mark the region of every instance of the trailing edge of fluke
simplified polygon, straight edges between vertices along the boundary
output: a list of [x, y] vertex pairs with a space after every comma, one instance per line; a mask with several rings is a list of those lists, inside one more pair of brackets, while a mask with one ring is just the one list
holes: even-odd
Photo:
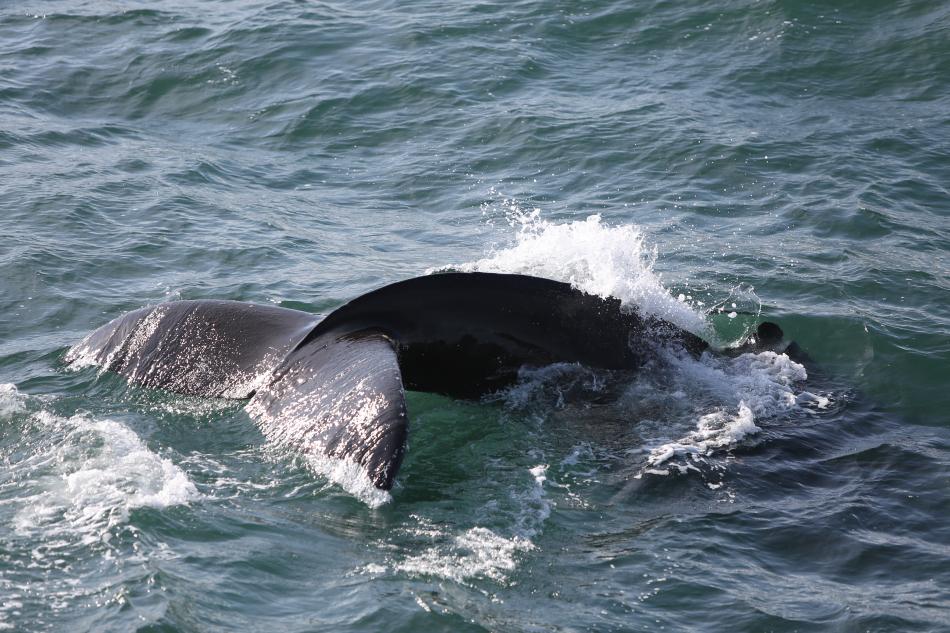
[[[357, 463], [379, 489], [391, 489], [405, 450], [408, 426], [404, 389], [434, 392], [458, 398], [475, 398], [513, 384], [520, 368], [568, 361], [610, 370], [634, 370], [643, 363], [658, 343], [678, 346], [696, 356], [708, 348], [706, 341], [665, 321], [624, 308], [618, 299], [593, 296], [558, 281], [515, 274], [445, 273], [403, 280], [363, 295], [338, 308], [321, 321], [315, 315], [297, 310], [232, 301], [176, 301], [132, 311], [97, 329], [66, 353], [66, 363], [89, 362], [122, 375], [134, 384], [197, 396], [250, 399], [246, 407], [269, 439], [292, 445], [300, 450]], [[764, 343], [781, 341], [782, 333], [775, 324], [763, 324], [758, 332]]]

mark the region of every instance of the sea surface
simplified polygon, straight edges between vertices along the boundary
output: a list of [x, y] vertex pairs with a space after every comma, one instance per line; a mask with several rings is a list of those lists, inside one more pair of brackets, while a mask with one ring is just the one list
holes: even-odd
[[[285, 632], [950, 631], [950, 4], [943, 0], [842, 0], [403, 2], [26, 0], [0, 3], [0, 631]], [[392, 494], [372, 493], [349, 475], [268, 442], [238, 401], [189, 398], [138, 388], [93, 367], [68, 371], [62, 356], [88, 332], [126, 311], [174, 299], [232, 298], [326, 314], [348, 300], [387, 283], [444, 269], [518, 272], [565, 280], [588, 292], [620, 297], [629, 309], [655, 313], [728, 348], [764, 319], [776, 321], [809, 356], [801, 363], [775, 353], [689, 358], [664, 353], [620, 385], [582, 366], [525, 369], [519, 385], [477, 403], [409, 392], [410, 448]]]

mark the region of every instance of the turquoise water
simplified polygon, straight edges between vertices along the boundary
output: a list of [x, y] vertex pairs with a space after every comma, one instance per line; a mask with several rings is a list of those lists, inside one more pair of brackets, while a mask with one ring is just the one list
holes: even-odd
[[[0, 6], [0, 612], [0, 629], [20, 631], [950, 631], [950, 74], [950, 5], [935, 0], [814, 4], [796, 1], [419, 3], [197, 2], [14, 2]], [[738, 360], [661, 358], [642, 375], [621, 384], [578, 367], [527, 372], [519, 387], [478, 404], [410, 392], [411, 444], [391, 499], [371, 497], [296, 454], [269, 446], [240, 403], [195, 399], [129, 387], [117, 376], [64, 369], [61, 356], [87, 332], [126, 311], [169, 299], [226, 297], [324, 313], [375, 286], [445, 267], [522, 272], [562, 279], [666, 317], [728, 345], [751, 325], [750, 311], [779, 322], [813, 359], [803, 367], [767, 354]]]

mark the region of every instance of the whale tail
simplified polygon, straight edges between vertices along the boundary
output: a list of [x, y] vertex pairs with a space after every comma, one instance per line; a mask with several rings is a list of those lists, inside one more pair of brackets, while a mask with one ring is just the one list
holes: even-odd
[[514, 383], [521, 367], [570, 361], [604, 369], [636, 369], [660, 338], [698, 355], [708, 346], [702, 339], [660, 320], [622, 309], [619, 300], [585, 294], [564, 283], [529, 276], [479, 273], [448, 273], [406, 280], [363, 295], [333, 312], [322, 321], [310, 313], [230, 301], [178, 301], [133, 311], [94, 331], [65, 355], [66, 363], [88, 362], [119, 373], [135, 384], [199, 396], [250, 398], [247, 408], [269, 440], [307, 452], [357, 464], [379, 489], [390, 490], [403, 457], [408, 429], [405, 388], [474, 399]]

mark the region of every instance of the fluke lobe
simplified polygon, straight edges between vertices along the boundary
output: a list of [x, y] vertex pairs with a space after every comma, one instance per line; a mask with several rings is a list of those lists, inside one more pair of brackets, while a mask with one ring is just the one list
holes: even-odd
[[269, 439], [295, 445], [298, 449], [359, 464], [378, 489], [390, 490], [404, 453], [408, 427], [404, 389], [433, 392], [459, 398], [476, 398], [514, 383], [520, 368], [568, 361], [610, 370], [636, 370], [660, 343], [678, 346], [696, 356], [709, 347], [705, 341], [665, 321], [622, 308], [619, 300], [586, 294], [564, 283], [524, 275], [477, 273], [444, 273], [401, 281], [356, 298], [321, 320], [308, 312], [232, 301], [176, 301], [132, 311], [97, 329], [66, 353], [66, 363], [91, 363], [120, 374], [133, 383], [189, 395], [249, 399], [246, 407]]

